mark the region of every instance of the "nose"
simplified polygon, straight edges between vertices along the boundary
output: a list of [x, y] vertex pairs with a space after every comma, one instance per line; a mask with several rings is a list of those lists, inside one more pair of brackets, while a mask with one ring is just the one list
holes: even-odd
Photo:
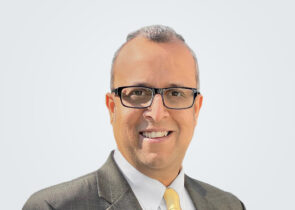
[[151, 120], [155, 122], [159, 122], [163, 119], [169, 116], [169, 112], [168, 112], [166, 107], [163, 104], [162, 98], [160, 94], [156, 94], [154, 97], [153, 101], [151, 105], [144, 113], [144, 117]]

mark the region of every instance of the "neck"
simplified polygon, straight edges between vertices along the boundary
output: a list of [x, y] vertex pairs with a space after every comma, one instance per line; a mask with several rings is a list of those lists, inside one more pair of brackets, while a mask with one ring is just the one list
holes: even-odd
[[159, 170], [147, 171], [145, 169], [145, 171], [137, 169], [138, 170], [142, 173], [149, 177], [159, 181], [160, 182], [167, 187], [171, 184], [178, 175], [181, 169], [173, 170], [167, 170], [163, 171]]
[[157, 180], [167, 187], [171, 184], [178, 175], [180, 173], [181, 167], [182, 169], [181, 163], [177, 164], [174, 164], [171, 166], [163, 168], [154, 168], [143, 166], [139, 164], [133, 164], [128, 161], [129, 163], [139, 171], [145, 175], [156, 180]]

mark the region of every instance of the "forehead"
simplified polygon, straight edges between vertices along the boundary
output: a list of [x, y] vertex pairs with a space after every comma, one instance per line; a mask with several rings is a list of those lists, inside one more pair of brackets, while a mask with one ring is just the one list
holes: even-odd
[[114, 64], [114, 87], [141, 84], [141, 83], [156, 87], [164, 87], [171, 86], [171, 84], [177, 84], [180, 86], [196, 87], [196, 65], [191, 53], [184, 43], [178, 40], [170, 41], [172, 42], [160, 43], [154, 42], [142, 37], [137, 37], [126, 44], [121, 50]]

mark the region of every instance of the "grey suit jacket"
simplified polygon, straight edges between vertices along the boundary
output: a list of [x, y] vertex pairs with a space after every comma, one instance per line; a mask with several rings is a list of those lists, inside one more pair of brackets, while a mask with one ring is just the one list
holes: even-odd
[[[23, 210], [138, 210], [142, 209], [131, 188], [114, 161], [112, 152], [104, 165], [99, 170], [68, 182], [63, 183], [47, 188], [33, 194], [24, 205]], [[240, 210], [245, 209], [241, 201], [233, 195], [207, 184], [193, 179], [185, 175], [185, 186], [197, 210]]]

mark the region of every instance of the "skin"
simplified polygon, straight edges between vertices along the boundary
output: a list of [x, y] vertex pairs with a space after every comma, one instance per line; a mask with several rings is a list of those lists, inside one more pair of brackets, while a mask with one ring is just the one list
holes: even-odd
[[[106, 105], [108, 109], [115, 139], [119, 150], [128, 162], [141, 172], [146, 175], [159, 181], [165, 186], [169, 186], [178, 174], [182, 166], [182, 162], [193, 135], [202, 103], [203, 98], [202, 95], [198, 95], [192, 108], [181, 110], [175, 110], [164, 108], [161, 96], [158, 93], [154, 98], [152, 105], [148, 108], [144, 109], [127, 108], [122, 105], [119, 98], [113, 93], [106, 93]], [[137, 37], [126, 44], [122, 49], [114, 65], [114, 88], [133, 85], [144, 84], [150, 87], [160, 88], [169, 87], [173, 85], [196, 88], [195, 70], [196, 66], [193, 58], [187, 47], [181, 41], [176, 40], [166, 43], [156, 43], [142, 37]], [[158, 141], [152, 141], [142, 136], [139, 131], [173, 131], [170, 135]]]

